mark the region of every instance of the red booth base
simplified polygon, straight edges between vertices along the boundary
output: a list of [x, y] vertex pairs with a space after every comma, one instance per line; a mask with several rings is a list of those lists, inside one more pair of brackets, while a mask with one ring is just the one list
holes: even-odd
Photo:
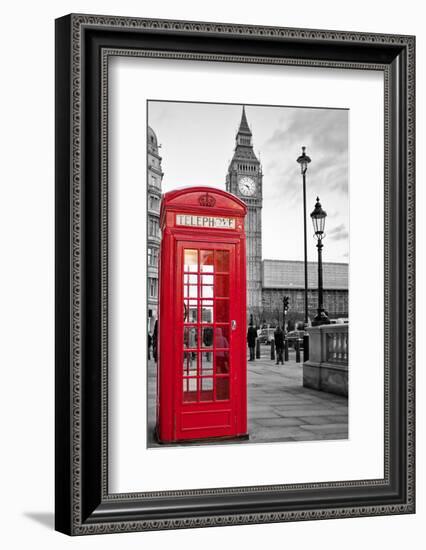
[[214, 443], [238, 441], [246, 441], [250, 439], [249, 433], [238, 435], [206, 438], [192, 439], [181, 439], [173, 441], [161, 441], [158, 436], [157, 430], [158, 429], [154, 428], [153, 433], [154, 439], [156, 443], [162, 446], [169, 446], [186, 445], [184, 446], [196, 445]]

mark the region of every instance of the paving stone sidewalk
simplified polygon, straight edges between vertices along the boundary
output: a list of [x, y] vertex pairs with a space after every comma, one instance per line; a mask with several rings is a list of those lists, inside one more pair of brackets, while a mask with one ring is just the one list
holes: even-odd
[[[249, 440], [240, 443], [254, 443], [259, 442], [329, 440], [346, 439], [348, 435], [348, 398], [303, 387], [302, 378], [302, 363], [295, 363], [295, 353], [290, 351], [289, 362], [278, 366], [269, 357], [270, 352], [268, 346], [262, 346], [261, 358], [248, 363], [248, 420]], [[148, 391], [148, 446], [158, 446], [152, 435], [155, 424], [156, 374], [155, 363], [149, 360]]]

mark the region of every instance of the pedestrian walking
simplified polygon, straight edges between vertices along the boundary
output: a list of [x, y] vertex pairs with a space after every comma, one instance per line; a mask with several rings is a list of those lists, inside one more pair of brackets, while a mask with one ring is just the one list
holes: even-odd
[[[211, 327], [204, 327], [202, 333], [203, 347], [208, 348], [212, 348], [213, 346], [213, 328]], [[211, 362], [211, 352], [206, 350], [205, 354], [206, 362]], [[216, 347], [221, 347], [217, 342]]]
[[255, 350], [257, 335], [257, 331], [253, 324], [251, 320], [247, 333], [247, 343], [249, 348], [250, 356], [249, 361], [254, 361], [255, 359]]
[[284, 350], [284, 333], [280, 326], [278, 325], [274, 333], [274, 337], [276, 353], [276, 362], [277, 366], [280, 362], [283, 366], [284, 364], [283, 354]]
[[152, 340], [152, 336], [149, 331], [148, 334], [148, 343], [147, 341], [148, 349], [148, 360], [152, 359], [151, 358], [151, 354]]

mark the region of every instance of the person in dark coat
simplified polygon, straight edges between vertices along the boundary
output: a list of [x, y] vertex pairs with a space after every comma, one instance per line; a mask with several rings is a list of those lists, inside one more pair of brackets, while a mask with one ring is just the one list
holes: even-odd
[[[212, 348], [213, 344], [213, 328], [211, 327], [205, 327], [204, 326], [202, 340], [203, 338], [203, 346], [206, 348]], [[211, 355], [210, 351], [206, 351], [205, 354], [206, 362], [210, 362], [211, 360]]]
[[247, 341], [249, 349], [250, 355], [249, 361], [253, 361], [255, 358], [255, 350], [257, 335], [257, 331], [255, 327], [254, 327], [252, 323], [250, 323], [247, 333]]
[[281, 362], [282, 365], [284, 365], [283, 355], [284, 349], [284, 333], [279, 324], [274, 332], [274, 338], [276, 353], [276, 363], [277, 365]]
[[158, 341], [157, 343], [158, 337], [158, 320], [155, 321], [154, 329], [152, 337], [153, 356], [156, 363], [157, 361], [157, 349]]
[[152, 359], [151, 358], [151, 352], [152, 340], [152, 336], [149, 331], [148, 334], [148, 360]]

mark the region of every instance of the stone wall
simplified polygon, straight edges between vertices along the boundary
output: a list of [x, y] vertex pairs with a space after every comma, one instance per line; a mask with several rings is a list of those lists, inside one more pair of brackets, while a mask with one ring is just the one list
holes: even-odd
[[309, 336], [309, 360], [303, 364], [303, 386], [344, 396], [348, 396], [348, 359], [349, 355], [348, 326], [346, 323], [341, 325], [324, 325], [316, 327], [311, 327], [307, 329]]

